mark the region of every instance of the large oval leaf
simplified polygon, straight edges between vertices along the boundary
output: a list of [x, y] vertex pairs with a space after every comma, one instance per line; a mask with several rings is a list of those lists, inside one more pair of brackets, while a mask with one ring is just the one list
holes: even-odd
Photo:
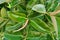
[[32, 10], [33, 10], [40, 13], [46, 13], [46, 10], [44, 5], [42, 4], [38, 4], [34, 6], [33, 5]]

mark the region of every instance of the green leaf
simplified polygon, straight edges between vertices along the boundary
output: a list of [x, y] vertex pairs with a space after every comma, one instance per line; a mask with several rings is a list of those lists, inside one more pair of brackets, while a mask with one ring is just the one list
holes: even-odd
[[42, 32], [40, 31], [47, 31], [45, 29], [38, 25], [35, 21], [31, 20], [30, 21], [30, 25], [32, 25], [32, 27], [38, 31]]
[[25, 7], [21, 5], [19, 5], [18, 4], [17, 9], [20, 13], [26, 13]]
[[28, 37], [27, 40], [40, 40], [40, 37]]
[[27, 4], [27, 9], [30, 9], [30, 11], [32, 7], [36, 4], [37, 4], [37, 0], [30, 0]]
[[39, 18], [37, 18], [33, 20], [43, 28], [48, 31], [51, 31], [51, 28], [43, 21]]
[[1, 32], [4, 32], [5, 31], [5, 27], [9, 20], [5, 20], [0, 26]]
[[32, 14], [32, 10], [31, 10], [34, 5], [38, 3], [37, 1], [39, 0], [30, 0], [27, 4], [26, 8], [28, 13], [31, 14]]
[[38, 4], [34, 6], [33, 5], [32, 10], [33, 10], [40, 13], [46, 13], [46, 10], [44, 5], [42, 4]]
[[58, 32], [60, 35], [60, 17], [56, 17], [57, 24], [58, 28]]
[[3, 0], [0, 0], [0, 4], [1, 4], [7, 1]]
[[18, 23], [12, 26], [6, 27], [6, 31], [10, 32], [18, 29], [21, 27], [22, 23], [20, 23], [22, 22]]
[[7, 17], [7, 12], [5, 8], [3, 7], [1, 10], [1, 15], [3, 18]]
[[4, 20], [1, 16], [0, 19], [0, 26], [4, 21]]
[[9, 40], [22, 40], [23, 37], [20, 35], [16, 35], [5, 33], [4, 32], [4, 37], [8, 39]]
[[46, 4], [46, 10], [48, 10], [53, 2], [55, 0], [47, 0], [45, 6]]
[[45, 4], [45, 1], [47, 0], [39, 0], [41, 4]]
[[60, 40], [60, 17], [56, 17], [56, 20], [58, 28], [58, 32], [59, 40]]
[[20, 3], [20, 1], [18, 0], [11, 0], [11, 2], [10, 2], [8, 7], [10, 8], [14, 7]]
[[53, 0], [53, 2], [48, 10], [48, 12], [52, 12], [57, 8], [58, 4], [58, 0]]
[[10, 12], [8, 13], [8, 17], [12, 20], [16, 22], [21, 22], [26, 20], [27, 18], [20, 16], [14, 14]]
[[6, 21], [2, 21], [4, 22], [0, 24], [0, 28], [5, 26], [8, 22], [8, 20], [4, 20]]

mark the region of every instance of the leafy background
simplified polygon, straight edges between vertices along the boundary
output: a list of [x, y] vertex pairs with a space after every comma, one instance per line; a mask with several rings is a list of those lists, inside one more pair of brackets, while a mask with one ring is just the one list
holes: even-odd
[[[55, 15], [53, 15], [55, 18], [53, 21], [57, 20], [56, 21], [57, 28], [55, 27], [54, 26], [50, 15], [51, 13], [56, 11], [60, 10], [60, 0], [0, 0], [0, 40], [60, 40], [60, 13], [59, 13]], [[23, 24], [26, 24], [26, 25], [23, 29], [22, 27], [25, 25]], [[27, 22], [27, 24], [25, 23]]]

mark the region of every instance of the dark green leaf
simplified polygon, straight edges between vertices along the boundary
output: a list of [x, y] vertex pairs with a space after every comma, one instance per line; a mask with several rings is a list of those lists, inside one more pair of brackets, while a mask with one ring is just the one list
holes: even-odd
[[49, 13], [50, 11], [53, 12], [56, 8], [58, 5], [58, 0], [54, 0], [49, 9], [48, 8]]
[[39, 18], [35, 18], [37, 19], [34, 19], [36, 23], [37, 23], [43, 28], [48, 31], [51, 31], [50, 27], [43, 21]]
[[32, 27], [38, 31], [47, 31], [44, 29], [35, 22], [36, 21], [30, 20], [30, 25], [31, 23]]

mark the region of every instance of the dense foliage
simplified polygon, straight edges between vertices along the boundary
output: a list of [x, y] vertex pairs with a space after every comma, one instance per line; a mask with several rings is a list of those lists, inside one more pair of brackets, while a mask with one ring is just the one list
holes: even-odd
[[60, 40], [60, 0], [0, 0], [0, 40]]

